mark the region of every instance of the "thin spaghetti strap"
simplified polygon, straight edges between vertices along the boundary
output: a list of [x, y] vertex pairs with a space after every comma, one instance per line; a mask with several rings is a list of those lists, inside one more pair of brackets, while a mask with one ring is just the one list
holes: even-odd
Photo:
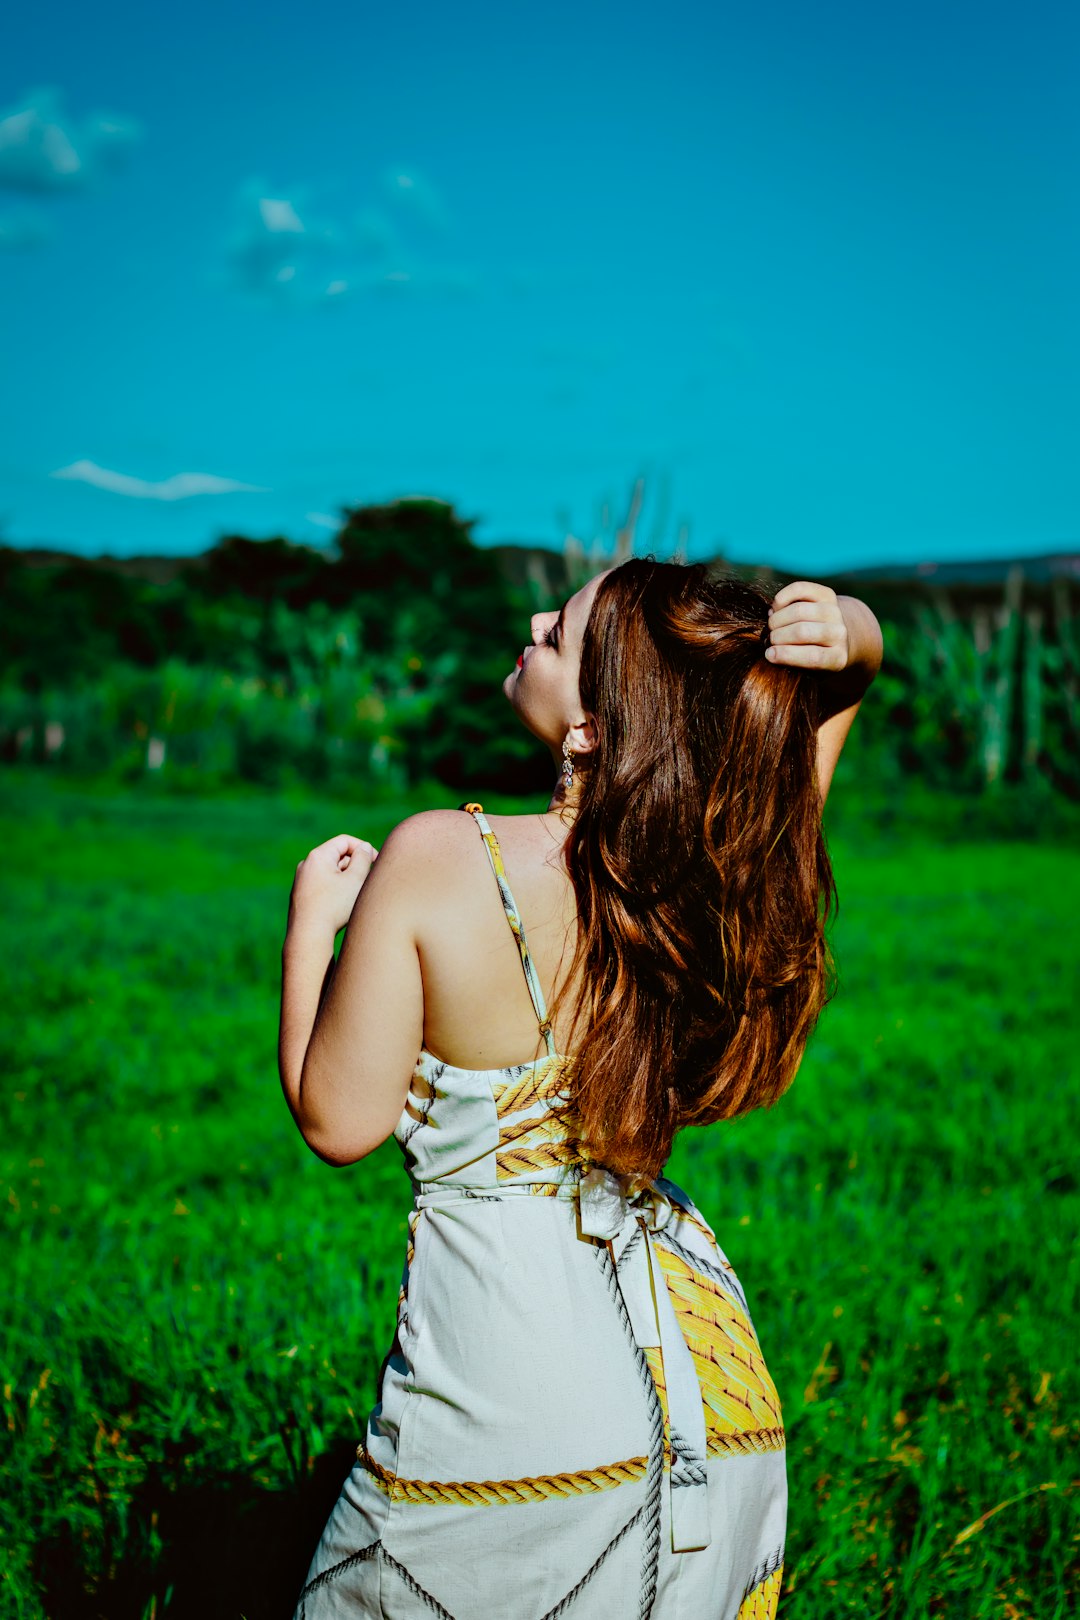
[[543, 1036], [550, 1056], [557, 1055], [544, 995], [528, 946], [519, 911], [507, 881], [498, 841], [478, 803], [469, 803], [463, 807], [477, 822], [499, 890], [505, 914], [515, 937], [540, 1032]]

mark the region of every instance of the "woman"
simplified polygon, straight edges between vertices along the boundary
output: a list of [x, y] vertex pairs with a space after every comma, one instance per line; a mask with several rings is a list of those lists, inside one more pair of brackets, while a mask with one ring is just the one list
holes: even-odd
[[[545, 813], [485, 818], [479, 805], [415, 815], [396, 827], [381, 850], [347, 834], [318, 845], [297, 868], [285, 945], [280, 1063], [285, 1094], [306, 1142], [332, 1165], [358, 1161], [395, 1134], [415, 1193], [396, 1333], [359, 1455], [319, 1544], [295, 1614], [307, 1620], [356, 1615], [491, 1620], [597, 1616], [737, 1620], [774, 1615], [781, 1577], [786, 1507], [783, 1420], [739, 1281], [691, 1198], [660, 1174], [676, 1131], [772, 1103], [792, 1080], [829, 987], [824, 927], [833, 886], [819, 819], [838, 753], [882, 654], [879, 626], [866, 605], [805, 581], [775, 594], [689, 566], [634, 559], [594, 578], [556, 613], [541, 613], [504, 689], [519, 718], [550, 750], [561, 777]], [[337, 930], [349, 926], [324, 996]]]

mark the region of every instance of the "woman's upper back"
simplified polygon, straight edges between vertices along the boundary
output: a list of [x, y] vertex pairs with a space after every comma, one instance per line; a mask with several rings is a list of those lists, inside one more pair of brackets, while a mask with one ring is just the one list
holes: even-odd
[[[438, 812], [428, 822], [435, 856], [425, 888], [426, 901], [416, 933], [423, 984], [425, 1049], [447, 1062], [461, 1068], [494, 1069], [529, 1061], [547, 1052], [505, 901], [510, 898], [516, 908], [544, 1005], [550, 1003], [573, 958], [577, 915], [574, 892], [560, 853], [564, 829], [554, 815], [492, 816], [480, 823], [469, 813]], [[567, 1006], [551, 1027], [556, 1052], [565, 1053], [571, 1007]], [[506, 882], [502, 893], [490, 857], [500, 858]], [[491, 853], [485, 848], [484, 827], [493, 835]]]

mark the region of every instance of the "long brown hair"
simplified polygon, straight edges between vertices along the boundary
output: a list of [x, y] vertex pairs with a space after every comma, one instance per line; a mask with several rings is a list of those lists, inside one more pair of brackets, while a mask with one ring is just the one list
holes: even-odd
[[610, 571], [597, 588], [583, 640], [580, 677], [582, 707], [595, 718], [599, 742], [581, 774], [579, 809], [564, 846], [579, 916], [576, 952], [563, 986], [579, 982], [572, 1031], [584, 1030], [570, 1070], [568, 1108], [586, 1155], [615, 1171], [656, 1175], [666, 1162], [676, 1130], [738, 1115], [776, 1101], [794, 1077], [809, 1036], [834, 987], [824, 924], [838, 899], [823, 835], [815, 766], [819, 680], [808, 672], [771, 664], [764, 658], [770, 592], [738, 578], [712, 576], [705, 567], [632, 559]]

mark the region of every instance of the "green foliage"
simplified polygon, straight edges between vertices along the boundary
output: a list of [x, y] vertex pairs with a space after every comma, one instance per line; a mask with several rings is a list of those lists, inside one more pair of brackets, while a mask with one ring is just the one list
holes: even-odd
[[[0, 1614], [19, 1616], [284, 1620], [360, 1436], [392, 1329], [410, 1196], [394, 1144], [346, 1171], [329, 1170], [303, 1147], [280, 1096], [275, 1060], [281, 941], [295, 861], [343, 826], [375, 840], [430, 798], [383, 802], [264, 794], [211, 801], [96, 785], [75, 791], [42, 769], [0, 775], [7, 1013], [0, 1030], [2, 1165], [5, 1183], [0, 1532], [6, 1555]], [[834, 937], [840, 981], [793, 1088], [773, 1111], [681, 1138], [668, 1171], [699, 1201], [743, 1280], [786, 1413], [792, 1497], [783, 1620], [1062, 1619], [1076, 1610], [1075, 1512], [1077, 1219], [1080, 1213], [1071, 1116], [1076, 1074], [1067, 939], [1080, 897], [1075, 849], [999, 840], [990, 799], [865, 801], [839, 777], [829, 804], [830, 841], [842, 903]], [[951, 829], [948, 848], [927, 835], [939, 823]]]
[[165, 649], [158, 625], [153, 588], [124, 576], [75, 562], [33, 569], [24, 566], [16, 549], [0, 546], [0, 647], [5, 675], [33, 693], [49, 682], [63, 684], [79, 677], [95, 677], [120, 658], [139, 664], [153, 663]]
[[[0, 549], [0, 758], [49, 762], [56, 770], [111, 770], [123, 780], [150, 768], [198, 786], [239, 779], [262, 785], [402, 787], [435, 778], [466, 795], [480, 776], [510, 792], [539, 791], [551, 773], [543, 749], [508, 719], [501, 687], [537, 609], [557, 605], [560, 591], [632, 552], [641, 492], [639, 479], [622, 527], [586, 546], [569, 535], [565, 556], [506, 546], [497, 553], [473, 544], [472, 525], [444, 502], [416, 498], [343, 510], [341, 530], [330, 550], [229, 534], [199, 558], [185, 559], [152, 581], [86, 562], [24, 568], [16, 550]], [[919, 582], [866, 589], [882, 620], [886, 657], [859, 724], [859, 751], [877, 780], [895, 785], [911, 779], [971, 793], [1019, 782], [1080, 798], [1080, 663], [1072, 589], [1066, 576], [1028, 580], [1017, 563], [1004, 584], [939, 587]], [[859, 581], [836, 581], [840, 589], [860, 591]]]
[[896, 602], [894, 593], [880, 604], [885, 656], [866, 709], [874, 714], [873, 734], [860, 722], [860, 746], [880, 780], [918, 777], [928, 784], [956, 789], [1000, 791], [1003, 784], [1025, 782], [1036, 794], [1048, 786], [1075, 799], [1080, 796], [1080, 671], [1075, 614], [1067, 579], [1059, 577], [1049, 586], [1024, 581], [1021, 565], [1014, 565], [998, 598], [983, 587], [958, 607], [956, 589], [915, 589], [906, 601]]
[[203, 772], [207, 785], [237, 777], [260, 785], [403, 785], [436, 777], [467, 793], [479, 773], [511, 790], [538, 786], [551, 772], [542, 750], [508, 718], [501, 687], [526, 632], [531, 608], [526, 592], [508, 584], [491, 555], [472, 543], [468, 525], [441, 501], [407, 500], [348, 512], [333, 556], [277, 539], [257, 542], [231, 535], [166, 583], [150, 584], [88, 564], [36, 569], [20, 567], [15, 551], [0, 551], [0, 573], [9, 589], [0, 609], [0, 743], [8, 760], [29, 759], [76, 771], [108, 769], [124, 780], [150, 768], [188, 779]]

